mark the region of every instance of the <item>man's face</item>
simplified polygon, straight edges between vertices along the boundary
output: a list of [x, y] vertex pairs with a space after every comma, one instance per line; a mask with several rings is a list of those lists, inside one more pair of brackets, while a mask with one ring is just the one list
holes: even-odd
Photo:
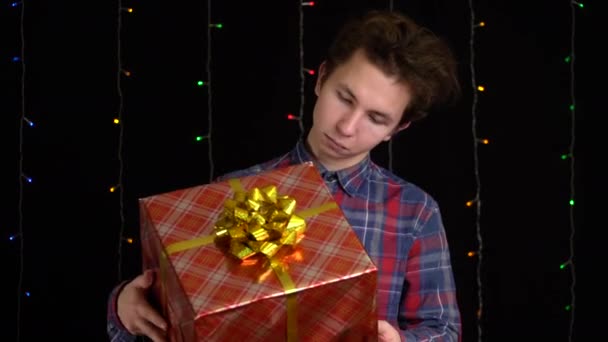
[[365, 158], [371, 150], [381, 142], [389, 140], [396, 130], [405, 109], [411, 99], [410, 89], [394, 77], [387, 76], [377, 67], [370, 63], [362, 51], [357, 51], [348, 61], [336, 67], [331, 75], [321, 84], [325, 71], [322, 65], [314, 91], [318, 97], [313, 112], [313, 125], [309, 133], [307, 140], [314, 156], [329, 170], [339, 170], [356, 164]]

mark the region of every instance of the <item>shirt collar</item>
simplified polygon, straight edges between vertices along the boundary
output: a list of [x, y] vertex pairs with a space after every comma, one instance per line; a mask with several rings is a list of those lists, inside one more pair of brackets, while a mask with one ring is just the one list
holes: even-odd
[[329, 171], [312, 156], [303, 140], [299, 140], [294, 148], [290, 153], [291, 162], [299, 164], [305, 162], [312, 161], [317, 168], [324, 180], [331, 181], [334, 176], [338, 180], [340, 185], [350, 197], [359, 194], [365, 183], [368, 179], [369, 174], [371, 171], [371, 160], [369, 154], [360, 162], [357, 164], [347, 168], [335, 171]]

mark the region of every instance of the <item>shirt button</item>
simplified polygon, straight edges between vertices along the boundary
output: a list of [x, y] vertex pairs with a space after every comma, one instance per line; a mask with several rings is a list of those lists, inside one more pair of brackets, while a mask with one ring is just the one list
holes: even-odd
[[323, 175], [323, 179], [326, 181], [331, 182], [335, 181], [337, 178], [335, 173], [331, 172], [328, 172]]

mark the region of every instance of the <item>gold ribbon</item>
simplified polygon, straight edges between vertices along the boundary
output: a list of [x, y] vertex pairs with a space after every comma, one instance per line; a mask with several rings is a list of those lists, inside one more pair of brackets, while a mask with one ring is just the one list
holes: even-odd
[[[285, 291], [287, 302], [287, 338], [288, 342], [297, 341], [297, 305], [295, 293], [296, 286], [290, 276], [286, 271], [284, 263], [276, 257], [277, 252], [284, 246], [295, 246], [303, 239], [306, 226], [305, 219], [338, 207], [335, 202], [329, 202], [318, 207], [295, 213], [296, 200], [288, 196], [278, 196], [276, 186], [272, 185], [260, 189], [254, 188], [248, 192], [244, 191], [242, 185], [238, 179], [229, 179], [229, 183], [234, 192], [233, 198], [227, 200], [224, 204], [224, 211], [214, 227], [214, 234], [200, 237], [171, 244], [166, 247], [166, 256], [182, 251], [210, 244], [214, 242], [235, 257], [243, 261], [258, 255], [264, 255]], [[165, 263], [161, 262], [161, 272]]]

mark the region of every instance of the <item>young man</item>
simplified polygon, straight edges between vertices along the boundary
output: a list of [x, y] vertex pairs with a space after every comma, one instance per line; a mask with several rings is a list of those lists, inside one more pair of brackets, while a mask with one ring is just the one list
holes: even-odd
[[[432, 197], [416, 186], [403, 180], [370, 160], [370, 150], [424, 116], [431, 107], [459, 93], [455, 59], [444, 42], [403, 15], [391, 12], [372, 12], [343, 27], [330, 49], [326, 61], [321, 65], [315, 91], [317, 98], [313, 113], [313, 123], [305, 141], [299, 141], [293, 150], [279, 158], [222, 177], [239, 177], [311, 160], [317, 166], [337, 202], [378, 268], [377, 299], [379, 341], [457, 341], [461, 339], [460, 315], [457, 303], [448, 245], [438, 205]], [[148, 303], [146, 296], [153, 279], [152, 271], [145, 271], [141, 276], [117, 286], [109, 297], [108, 318], [108, 332], [113, 341], [132, 341], [135, 335], [146, 335], [156, 342], [162, 341], [167, 323]]]

